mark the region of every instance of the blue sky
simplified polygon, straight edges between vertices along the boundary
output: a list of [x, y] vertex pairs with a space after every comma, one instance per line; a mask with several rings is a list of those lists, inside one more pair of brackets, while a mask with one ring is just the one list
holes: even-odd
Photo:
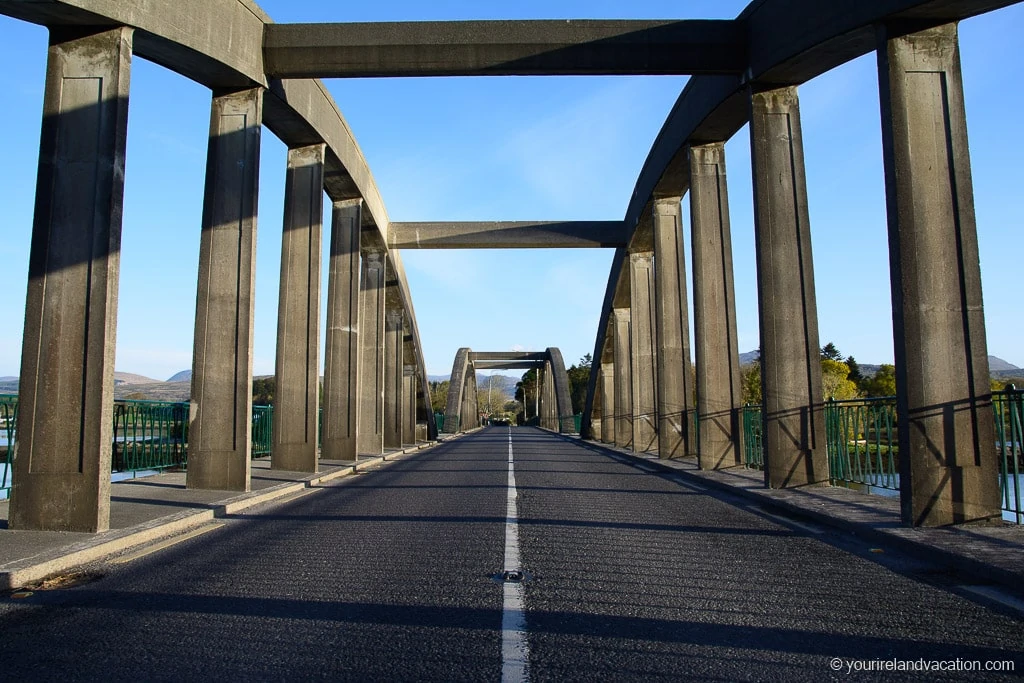
[[[621, 219], [650, 145], [687, 78], [681, 77], [497, 77], [469, 78], [331, 80], [326, 82], [370, 164], [392, 221]], [[138, 57], [133, 61], [120, 280], [117, 369], [162, 379], [190, 366], [210, 91]], [[868, 363], [892, 362], [891, 315], [875, 56], [867, 55], [800, 87], [821, 339]], [[429, 373], [446, 375], [458, 346], [487, 350], [561, 348], [567, 364], [592, 351], [612, 252], [602, 250], [517, 250], [509, 251], [403, 251]], [[1018, 38], [1024, 33], [1024, 5], [961, 22], [961, 45], [990, 354], [1024, 367], [1024, 330], [1017, 270], [1024, 252], [1022, 205], [1024, 138], [1020, 130], [1024, 91], [1015, 84], [1024, 64]], [[1, 108], [0, 219], [0, 320], [0, 375], [18, 375], [46, 53], [46, 30], [0, 16], [0, 61], [6, 68], [5, 106]], [[681, 3], [638, 0], [631, 2], [417, 2], [333, 3], [266, 0], [260, 5], [278, 22], [550, 18], [732, 18], [746, 3], [729, 0]], [[264, 129], [258, 225], [255, 374], [273, 373], [286, 149]], [[744, 127], [727, 145], [740, 352], [758, 347], [758, 336], [748, 133]]]

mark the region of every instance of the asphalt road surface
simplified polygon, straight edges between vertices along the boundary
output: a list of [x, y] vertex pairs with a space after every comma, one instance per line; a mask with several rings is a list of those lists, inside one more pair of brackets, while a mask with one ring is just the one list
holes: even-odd
[[[1024, 676], [1024, 613], [977, 598], [965, 585], [973, 582], [886, 549], [873, 548], [847, 533], [789, 520], [675, 474], [655, 472], [602, 449], [530, 428], [496, 426], [284, 501], [221, 520], [206, 532], [150, 554], [136, 553], [88, 568], [90, 580], [21, 597], [0, 596], [0, 680], [147, 680], [190, 681], [293, 680], [427, 681], [570, 680], [1007, 680]], [[860, 671], [870, 667], [952, 667], [954, 671]], [[524, 599], [520, 620], [508, 598], [511, 583]], [[510, 556], [524, 575], [502, 576]], [[1013, 672], [985, 671], [999, 662], [1013, 662]]]

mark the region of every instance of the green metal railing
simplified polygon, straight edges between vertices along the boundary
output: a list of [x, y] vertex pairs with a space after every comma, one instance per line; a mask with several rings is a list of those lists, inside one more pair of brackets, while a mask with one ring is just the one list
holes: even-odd
[[4, 440], [0, 445], [2, 449], [2, 459], [0, 459], [0, 494], [4, 497], [9, 496], [12, 474], [12, 457], [18, 405], [17, 395], [2, 395], [0, 399], [0, 436]]
[[254, 405], [252, 411], [252, 448], [251, 457], [255, 458], [271, 454], [273, 441], [272, 435], [273, 417], [273, 405]]
[[1024, 506], [1022, 506], [1022, 474], [1021, 470], [1022, 448], [1024, 441], [1024, 391], [1017, 390], [1011, 386], [1007, 390], [993, 393], [993, 406], [995, 414], [996, 445], [1000, 464], [1002, 509], [1014, 516], [1017, 525], [1024, 523]]
[[894, 397], [883, 397], [840, 401], [830, 400], [825, 405], [826, 439], [831, 483], [851, 483], [899, 491], [898, 464], [898, 447], [896, 429], [896, 406]]
[[580, 425], [582, 417], [582, 414], [559, 416], [558, 420], [559, 426], [559, 433], [566, 434], [578, 434], [580, 430]]
[[[852, 484], [899, 491], [899, 459], [895, 397], [828, 401], [825, 406], [826, 438], [831, 482], [839, 485]], [[1002, 503], [1001, 508], [1019, 524], [1024, 524], [1024, 474], [1022, 466], [1024, 441], [1024, 391], [1011, 389], [992, 393]], [[761, 436], [761, 407], [748, 405], [743, 407], [744, 459], [748, 467], [763, 469], [763, 442]]]
[[747, 404], [742, 409], [743, 448], [744, 462], [747, 468], [763, 469], [764, 465], [763, 452], [761, 406]]
[[443, 423], [439, 431], [443, 433], [454, 434], [459, 432], [460, 424], [460, 417], [457, 415], [443, 415]]
[[115, 402], [113, 410], [113, 440], [111, 470], [117, 472], [158, 470], [185, 466], [187, 454], [186, 448], [189, 417], [189, 403], [124, 400]]

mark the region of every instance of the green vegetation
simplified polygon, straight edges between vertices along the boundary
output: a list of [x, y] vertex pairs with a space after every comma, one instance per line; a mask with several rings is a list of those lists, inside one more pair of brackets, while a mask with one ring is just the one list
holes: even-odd
[[578, 364], [574, 364], [567, 370], [572, 408], [573, 414], [579, 414], [583, 412], [585, 404], [591, 369], [592, 359], [591, 354], [587, 353], [580, 360]]

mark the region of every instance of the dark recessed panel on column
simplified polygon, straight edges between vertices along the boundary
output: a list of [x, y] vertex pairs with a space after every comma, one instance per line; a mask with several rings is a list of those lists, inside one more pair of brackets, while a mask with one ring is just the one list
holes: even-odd
[[632, 409], [633, 415], [633, 451], [644, 452], [654, 449], [658, 443], [657, 428], [657, 360], [656, 350], [655, 311], [654, 256], [652, 252], [630, 253], [630, 284]]
[[385, 313], [384, 372], [384, 419], [383, 442], [385, 448], [401, 448], [402, 443], [403, 383], [404, 364], [403, 359], [403, 328], [404, 314], [401, 309], [389, 309]]
[[125, 27], [95, 33], [54, 27], [50, 33], [34, 220], [33, 224], [19, 392], [18, 451], [14, 463], [9, 526], [13, 529], [94, 532], [108, 529], [113, 411], [113, 380], [129, 83], [133, 32]]

